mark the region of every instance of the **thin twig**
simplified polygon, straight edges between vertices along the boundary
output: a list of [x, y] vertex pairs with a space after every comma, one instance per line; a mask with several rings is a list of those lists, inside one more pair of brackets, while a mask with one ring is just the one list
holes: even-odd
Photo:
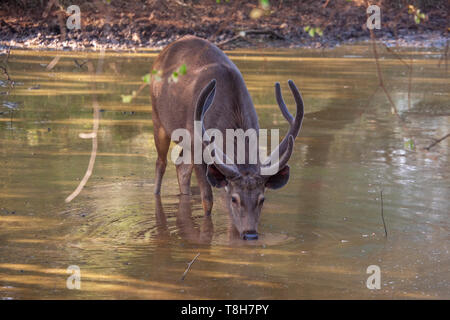
[[52, 8], [57, 2], [56, 0], [50, 0], [47, 4], [47, 5], [42, 15], [42, 18], [47, 18], [47, 17], [49, 14]]
[[[98, 146], [98, 131], [100, 119], [100, 106], [99, 106], [96, 94], [93, 94], [93, 128], [91, 133], [84, 134], [80, 134], [80, 138], [86, 139], [91, 138], [92, 140], [92, 149], [88, 166], [84, 176], [77, 187], [65, 200], [66, 204], [70, 202], [80, 194], [92, 174], [96, 158]], [[102, 49], [100, 55], [99, 63], [98, 63], [96, 72], [94, 72], [94, 66], [92, 62], [88, 62], [88, 70], [91, 74], [94, 81], [92, 80], [94, 92], [96, 88], [95, 76], [102, 73], [102, 64], [104, 57], [104, 49]]]
[[62, 56], [57, 55], [47, 66], [46, 69], [49, 71], [53, 69], [57, 64], [59, 61], [61, 57]]
[[199, 252], [190, 263], [188, 263], [187, 269], [185, 271], [182, 276], [180, 280], [184, 280], [192, 265], [196, 260], [200, 254]]
[[1, 66], [0, 67], [0, 68], [5, 76], [6, 76], [7, 80], [8, 81], [12, 81], [6, 68], [7, 67]]
[[[412, 137], [408, 128], [405, 123], [405, 119], [399, 113], [396, 105], [386, 87], [383, 80], [383, 76], [380, 65], [378, 52], [377, 49], [376, 38], [373, 30], [369, 30], [370, 34], [375, 62], [377, 71], [377, 75], [379, 83], [379, 87], [381, 87], [387, 98], [391, 106], [391, 112], [397, 116], [400, 121], [401, 126], [408, 136]], [[410, 65], [404, 61], [399, 57], [399, 58], [408, 68], [408, 78], [409, 76], [408, 83], [408, 107], [410, 110], [411, 104], [411, 96], [412, 80], [413, 62], [412, 57]], [[391, 52], [398, 56], [397, 54], [389, 50]], [[411, 138], [411, 141], [413, 141], [413, 138]]]
[[385, 234], [386, 239], [388, 235], [387, 233], [387, 230], [384, 218], [384, 211], [383, 198], [383, 194], [381, 189], [380, 193], [381, 205], [381, 215], [383, 223]]
[[7, 50], [6, 55], [3, 62], [5, 65], [8, 63], [9, 56], [10, 58], [11, 47], [9, 46]]
[[442, 61], [444, 61], [446, 73], [448, 70], [448, 58], [449, 44], [449, 40], [446, 41], [446, 46], [443, 54], [439, 60], [438, 64], [438, 68], [439, 66], [440, 68]]
[[247, 41], [247, 39], [239, 34], [229, 39], [223, 41], [217, 44], [218, 47], [221, 47], [227, 44], [235, 41], [239, 39], [241, 39]]
[[434, 141], [433, 143], [423, 149], [429, 151], [432, 147], [436, 145], [450, 136], [450, 133], [447, 134], [443, 137]]
[[256, 29], [253, 29], [249, 30], [244, 30], [239, 32], [239, 34], [229, 39], [222, 41], [216, 45], [220, 47], [224, 45], [237, 40], [240, 39], [244, 40], [249, 41], [247, 38], [247, 35], [254, 34], [266, 34], [271, 35], [279, 39], [284, 40], [289, 40], [282, 35], [273, 30], [267, 29], [262, 30]]
[[[391, 96], [385, 86], [382, 75], [381, 66], [380, 66], [376, 43], [376, 37], [373, 29], [369, 29], [370, 37], [371, 39], [376, 66], [379, 83], [379, 85], [383, 90], [385, 94], [391, 105], [391, 109], [392, 113], [396, 114], [401, 121], [404, 122], [404, 119], [400, 115], [396, 106]], [[410, 94], [412, 83], [412, 75], [413, 61], [411, 57], [411, 64], [406, 63], [397, 53], [392, 50], [385, 44], [381, 40], [381, 43], [385, 46], [386, 50], [393, 54], [404, 64], [405, 64], [408, 69], [409, 73], [408, 92], [408, 108], [410, 108], [411, 103]], [[369, 2], [366, 0], [366, 5], [369, 6]]]
[[77, 67], [81, 69], [88, 61], [86, 60], [81, 63], [79, 63], [77, 59], [73, 59], [75, 64], [76, 64]]
[[174, 0], [174, 2], [182, 6], [186, 7], [190, 6], [189, 5], [185, 3], [180, 0]]
[[9, 74], [7, 69], [8, 65], [8, 60], [10, 56], [11, 48], [12, 47], [8, 47], [5, 58], [4, 58], [2, 63], [5, 65], [0, 65], [0, 68], [4, 75], [7, 79], [8, 84], [9, 82], [10, 88], [13, 87], [14, 87], [14, 82], [11, 78]]
[[271, 29], [262, 29], [264, 30], [256, 29], [252, 29], [250, 30], [246, 30], [242, 31], [247, 35], [248, 34], [268, 34], [272, 35], [277, 38], [283, 40], [289, 40], [282, 35], [275, 31]]
[[135, 96], [136, 96], [148, 85], [150, 84], [147, 83], [143, 83], [136, 92]]
[[[80, 133], [79, 137], [83, 139], [92, 139], [92, 147], [88, 167], [83, 178], [82, 179], [75, 190], [65, 199], [65, 202], [68, 203], [72, 201], [76, 197], [77, 197], [87, 183], [92, 174], [96, 159], [98, 147], [98, 132], [100, 121], [100, 106], [95, 91], [97, 88], [97, 84], [96, 77], [103, 73], [103, 67], [105, 56], [105, 51], [104, 47], [101, 47], [98, 62], [95, 70], [93, 62], [88, 60], [87, 64], [88, 72], [92, 75], [92, 80], [91, 80], [93, 92], [92, 96], [93, 118], [93, 127], [92, 132], [88, 133]], [[104, 11], [106, 11], [106, 17], [105, 22], [108, 26], [110, 22], [110, 13], [108, 9]], [[55, 65], [60, 60], [58, 55], [51, 63], [56, 60]]]
[[398, 59], [407, 67], [408, 71], [408, 99], [407, 97], [408, 103], [408, 110], [412, 109], [411, 108], [411, 97], [412, 81], [413, 63], [413, 59], [411, 56], [410, 62], [409, 64], [401, 58], [401, 56], [394, 51], [381, 41], [382, 45], [383, 44], [387, 51], [391, 53]]
[[150, 84], [148, 83], [145, 83], [141, 84], [141, 85], [137, 91], [133, 91], [133, 93], [132, 93], [130, 102], [137, 97], [142, 90], [147, 86]]
[[397, 108], [394, 102], [386, 88], [384, 84], [380, 65], [379, 60], [378, 52], [377, 52], [375, 36], [373, 30], [370, 30], [370, 35], [371, 35], [373, 51], [375, 59], [379, 84], [379, 85], [382, 89], [391, 105], [391, 109], [393, 113], [394, 113], [398, 116], [401, 121], [403, 121], [403, 119], [398, 112]]
[[411, 63], [409, 67], [408, 84], [408, 110], [411, 110], [411, 97], [412, 81], [413, 63], [413, 59], [411, 56]]
[[381, 45], [382, 43], [383, 45], [388, 52], [391, 53], [405, 65], [406, 67], [411, 68], [411, 65], [410, 65], [402, 59], [400, 55], [387, 46], [384, 42], [381, 41]]

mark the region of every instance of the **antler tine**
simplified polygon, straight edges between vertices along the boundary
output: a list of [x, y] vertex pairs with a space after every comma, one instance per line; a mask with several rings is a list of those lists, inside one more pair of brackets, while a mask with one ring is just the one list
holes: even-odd
[[303, 100], [299, 91], [292, 80], [287, 80], [297, 106], [297, 110], [295, 118], [290, 114], [282, 97], [280, 85], [278, 82], [275, 85], [275, 91], [278, 104], [281, 111], [283, 115], [290, 125], [289, 131], [288, 132], [282, 141], [263, 164], [263, 166], [268, 166], [272, 163], [276, 154], [281, 154], [283, 158], [289, 143], [290, 137], [295, 139], [300, 131], [304, 115], [304, 105]]
[[280, 109], [284, 117], [288, 122], [290, 125], [294, 121], [294, 117], [290, 114], [284, 101], [282, 96], [280, 84], [281, 83], [277, 82], [275, 84], [275, 89], [276, 99]]
[[293, 136], [289, 136], [287, 149], [286, 150], [281, 156], [281, 157], [278, 162], [271, 164], [269, 162], [265, 169], [269, 172], [273, 172], [275, 168], [279, 170], [283, 168], [286, 165], [290, 158], [292, 154], [293, 150], [294, 140]]
[[296, 112], [295, 123], [298, 123], [298, 129], [297, 133], [294, 138], [298, 135], [298, 133], [300, 130], [304, 115], [304, 103], [301, 94], [296, 86], [292, 80], [288, 80], [288, 83], [295, 100], [297, 108]]
[[[288, 83], [295, 100], [297, 108], [295, 119], [289, 112], [283, 99], [281, 93], [280, 84], [276, 82], [275, 88], [276, 86], [276, 95], [280, 110], [285, 118], [290, 124], [290, 128], [286, 136], [280, 145], [282, 146], [286, 144], [289, 136], [292, 135], [295, 139], [299, 133], [304, 115], [304, 105], [303, 100], [299, 91], [292, 80], [288, 80]], [[284, 147], [282, 150], [284, 151]]]

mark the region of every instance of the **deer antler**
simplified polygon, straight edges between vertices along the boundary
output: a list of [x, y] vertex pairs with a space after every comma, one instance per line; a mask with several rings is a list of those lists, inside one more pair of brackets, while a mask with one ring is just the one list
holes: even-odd
[[297, 106], [297, 110], [295, 118], [290, 114], [282, 97], [280, 85], [277, 81], [275, 84], [275, 92], [277, 101], [281, 112], [290, 125], [289, 130], [285, 137], [282, 141], [262, 165], [265, 167], [276, 165], [281, 169], [286, 165], [292, 153], [292, 149], [290, 141], [292, 137], [292, 145], [299, 132], [300, 131], [304, 115], [304, 104], [300, 92], [292, 80], [288, 80], [289, 85]]

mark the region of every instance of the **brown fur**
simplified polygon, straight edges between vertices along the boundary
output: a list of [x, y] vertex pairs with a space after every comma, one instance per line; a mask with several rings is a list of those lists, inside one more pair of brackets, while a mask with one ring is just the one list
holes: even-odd
[[[189, 35], [173, 43], [164, 49], [155, 61], [153, 69], [160, 71], [162, 75], [160, 81], [152, 80], [150, 90], [153, 109], [154, 134], [158, 157], [156, 164], [155, 194], [160, 194], [162, 178], [167, 164], [167, 156], [172, 131], [181, 128], [186, 128], [194, 138], [194, 115], [199, 96], [203, 89], [212, 79], [216, 79], [215, 96], [213, 102], [205, 116], [203, 127], [219, 129], [225, 138], [225, 129], [259, 129], [257, 114], [240, 71], [228, 57], [217, 47], [205, 40]], [[266, 187], [273, 187], [274, 183], [279, 187], [285, 184], [289, 176], [288, 166], [281, 179], [270, 181], [271, 177], [263, 177], [259, 175], [259, 164], [253, 165], [246, 164], [237, 165], [239, 173], [237, 177], [224, 177], [214, 166], [185, 164], [176, 165], [179, 186], [181, 194], [190, 194], [190, 179], [193, 169], [196, 174], [201, 193], [203, 207], [206, 215], [211, 213], [213, 201], [213, 197], [210, 183], [218, 187], [226, 186], [227, 201], [234, 225], [243, 237], [247, 233], [256, 234], [259, 217]], [[182, 64], [186, 64], [187, 70], [186, 75], [180, 76], [178, 82], [170, 82], [169, 79], [173, 71], [177, 70]]]

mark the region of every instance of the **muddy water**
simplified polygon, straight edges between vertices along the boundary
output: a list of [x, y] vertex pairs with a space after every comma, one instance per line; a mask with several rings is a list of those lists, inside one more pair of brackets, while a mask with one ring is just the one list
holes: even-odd
[[[285, 189], [268, 192], [260, 226], [261, 240], [246, 243], [233, 238], [220, 190], [216, 192], [216, 201], [212, 218], [205, 218], [202, 213], [198, 188], [194, 185], [192, 197], [179, 197], [174, 167], [168, 166], [160, 199], [153, 196], [155, 150], [152, 134], [151, 108], [147, 87], [130, 103], [123, 103], [121, 96], [138, 89], [156, 54], [152, 52], [123, 54], [106, 53], [101, 60], [99, 53], [12, 51], [7, 68], [16, 85], [11, 89], [6, 82], [0, 82], [0, 297], [4, 299], [81, 298], [126, 298], [149, 299], [192, 298], [308, 299], [313, 298], [450, 298], [449, 280], [450, 139], [444, 140], [426, 153], [422, 148], [449, 132], [449, 78], [442, 63], [438, 68], [440, 52], [427, 50], [400, 51], [400, 55], [408, 64], [413, 57], [412, 89], [408, 103], [408, 70], [399, 58], [382, 50], [381, 61], [386, 85], [405, 121], [391, 114], [389, 104], [378, 84], [369, 46], [352, 46], [326, 51], [234, 51], [229, 53], [242, 72], [255, 103], [262, 128], [279, 128], [286, 133], [287, 125], [276, 105], [272, 83], [281, 80], [284, 95], [292, 112], [295, 108], [285, 81], [292, 78], [302, 91], [307, 106], [303, 129], [295, 144], [295, 152], [291, 160], [291, 180]], [[96, 113], [99, 117], [95, 163], [91, 176], [83, 190], [69, 204], [64, 201], [79, 185], [87, 170], [93, 148], [93, 139], [82, 139], [79, 135], [92, 133]], [[366, 287], [367, 267], [375, 264], [381, 269], [381, 289], [372, 291]], [[67, 268], [73, 264], [81, 268], [81, 291], [66, 288]], [[200, 252], [184, 281], [180, 279], [188, 264]], [[383, 212], [387, 230], [386, 237], [381, 214], [380, 190], [383, 194]], [[61, 58], [51, 70], [45, 68], [58, 54]]]

